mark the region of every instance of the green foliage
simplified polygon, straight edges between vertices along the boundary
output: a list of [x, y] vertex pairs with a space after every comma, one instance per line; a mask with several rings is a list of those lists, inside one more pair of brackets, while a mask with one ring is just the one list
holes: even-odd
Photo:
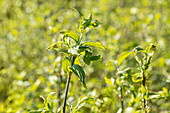
[[118, 58], [118, 65], [120, 65], [122, 61], [126, 58], [131, 54], [134, 52], [132, 51], [130, 52], [123, 52]]
[[77, 104], [71, 112], [71, 113], [75, 113], [79, 111], [79, 109], [85, 105], [87, 103], [94, 102], [96, 100], [94, 98], [89, 96], [90, 97], [85, 96], [81, 96], [83, 97], [80, 97]]
[[[83, 69], [80, 65], [75, 63], [75, 61], [78, 57], [78, 61], [81, 57], [79, 56], [83, 56], [83, 61], [87, 64], [89, 65], [91, 61], [97, 60], [100, 59], [100, 56], [91, 56], [92, 54], [91, 48], [87, 46], [93, 46], [105, 49], [103, 45], [101, 43], [97, 42], [81, 42], [82, 40], [83, 35], [86, 31], [86, 27], [87, 28], [91, 25], [92, 19], [92, 13], [90, 13], [89, 17], [86, 19], [83, 17], [83, 21], [85, 22], [79, 24], [81, 31], [80, 37], [77, 33], [76, 33], [72, 31], [63, 31], [59, 33], [62, 35], [63, 35], [62, 41], [60, 41], [47, 47], [47, 49], [55, 50], [58, 52], [66, 53], [66, 54], [62, 63], [62, 68], [65, 73], [67, 76], [68, 77], [67, 82], [65, 93], [64, 102], [63, 106], [58, 109], [58, 112], [62, 112], [65, 113], [66, 103], [68, 90], [72, 72], [76, 75], [86, 89], [87, 87], [85, 81], [85, 73]], [[58, 49], [58, 46], [55, 46], [59, 43], [64, 44], [64, 46], [67, 48], [62, 49]], [[78, 111], [80, 107], [78, 106], [83, 106], [82, 104], [80, 105], [79, 101], [76, 109], [75, 107], [75, 111], [74, 109], [73, 112]], [[72, 38], [76, 43], [76, 44], [71, 41]], [[78, 11], [81, 16], [83, 16], [80, 12], [81, 11], [75, 10]], [[93, 25], [93, 27], [97, 27], [99, 25]], [[84, 52], [85, 50], [85, 54]], [[88, 51], [89, 50], [91, 51]]]
[[83, 42], [81, 46], [92, 46], [101, 48], [105, 50], [107, 49], [100, 43], [98, 42], [84, 42], [84, 44]]
[[[62, 68], [64, 72], [65, 72], [67, 76], [71, 76], [68, 74], [72, 71], [80, 80], [84, 87], [86, 87], [85, 80], [85, 73], [83, 69], [80, 65], [76, 64], [75, 65], [73, 60], [72, 62], [72, 55], [75, 59], [78, 58], [80, 59], [80, 56], [83, 56], [83, 60], [88, 66], [92, 60], [93, 61], [100, 59], [101, 57], [100, 55], [96, 56], [91, 56], [92, 54], [92, 49], [88, 46], [93, 46], [101, 48], [105, 50], [106, 50], [104, 46], [99, 42], [89, 42], [91, 41], [86, 42], [82, 42], [83, 33], [85, 32], [87, 27], [89, 27], [92, 21], [92, 13], [90, 13], [89, 17], [86, 19], [83, 17], [84, 22], [82, 23], [80, 23], [80, 30], [81, 28], [80, 36], [76, 33], [72, 31], [63, 31], [59, 33], [63, 35], [62, 41], [57, 42], [53, 44], [46, 48], [49, 49], [54, 48], [51, 50], [57, 50], [55, 51], [61, 52], [66, 51], [67, 55], [64, 59], [62, 63]], [[66, 45], [66, 49], [59, 49], [58, 51], [58, 46], [55, 46], [60, 43], [60, 44], [64, 44], [65, 47]], [[72, 43], [71, 40], [72, 38], [76, 43], [77, 44]], [[75, 11], [78, 11], [81, 16], [83, 16], [81, 12], [77, 10]], [[93, 26], [96, 27], [98, 26]]]
[[75, 64], [71, 67], [70, 68], [74, 73], [80, 80], [84, 87], [86, 88], [85, 79], [85, 73], [82, 67], [77, 64]]
[[89, 50], [85, 50], [85, 55], [83, 56], [83, 60], [88, 66], [90, 64], [91, 60], [91, 58], [92, 52], [88, 51]]
[[50, 105], [49, 99], [51, 95], [55, 94], [55, 92], [51, 92], [46, 99], [42, 96], [39, 96], [43, 99], [44, 103], [44, 108], [36, 110], [33, 110], [28, 113], [55, 113], [51, 110], [53, 109], [51, 103]]
[[63, 36], [64, 34], [63, 41], [66, 42], [64, 38], [70, 37], [71, 39], [75, 40], [78, 45], [79, 41], [79, 37], [75, 32], [71, 31], [64, 31], [60, 32]]
[[[0, 75], [0, 113], [27, 113], [32, 110], [37, 110], [44, 107], [40, 95], [46, 96], [51, 92], [56, 92], [55, 96], [51, 96], [50, 102], [55, 113], [62, 104], [64, 97], [64, 92], [67, 76], [71, 70], [71, 63], [67, 68], [69, 71], [64, 72], [62, 68], [62, 63], [67, 55], [81, 53], [80, 56], [77, 56], [74, 63], [82, 67], [85, 73], [85, 82], [87, 86], [87, 90], [81, 86], [81, 81], [72, 71], [70, 86], [67, 101], [67, 106], [73, 105], [73, 109], [81, 95], [90, 96], [102, 100], [103, 103], [86, 104], [80, 108], [79, 112], [84, 113], [108, 113], [117, 112], [121, 108], [120, 93], [120, 87], [117, 83], [123, 86], [124, 112], [132, 113], [141, 110], [143, 106], [141, 88], [142, 78], [141, 69], [144, 69], [146, 74], [146, 94], [147, 104], [151, 113], [168, 113], [170, 110], [170, 77], [170, 53], [169, 49], [170, 25], [170, 15], [169, 0], [140, 0], [136, 1], [128, 0], [86, 0], [82, 1], [74, 0], [0, 0]], [[76, 41], [70, 37], [64, 37], [59, 31], [72, 31], [78, 35], [80, 43], [92, 41], [100, 42], [107, 48], [107, 52], [101, 49], [90, 45], [75, 47]], [[92, 53], [90, 63], [87, 67], [83, 60], [86, 50]], [[122, 52], [130, 52], [135, 51], [123, 60], [118, 66], [118, 59]], [[156, 45], [153, 56], [148, 55], [147, 60], [143, 59], [148, 53], [152, 53], [153, 48], [148, 52], [149, 48], [145, 48], [151, 43]], [[89, 15], [93, 18], [87, 28], [80, 26], [87, 22]], [[45, 48], [54, 43], [49, 49], [54, 51], [46, 51]], [[109, 79], [108, 84], [105, 81], [105, 77]], [[80, 11], [71, 10], [73, 7]], [[101, 60], [93, 62], [95, 59], [100, 59]], [[135, 60], [134, 54], [138, 55]], [[124, 69], [130, 70], [125, 72]], [[138, 61], [142, 62], [139, 65]], [[136, 46], [138, 50], [134, 49]], [[69, 63], [71, 58], [69, 57]], [[69, 113], [69, 107], [67, 109]]]
[[62, 62], [62, 68], [66, 75], [69, 75], [69, 67], [71, 64], [70, 63], [70, 59], [68, 57], [64, 57], [63, 61]]
[[[148, 105], [148, 100], [155, 99], [159, 99], [157, 100], [164, 98], [168, 98], [168, 93], [166, 87], [164, 90], [164, 94], [162, 94], [162, 96], [157, 93], [148, 93], [150, 92], [148, 89], [147, 84], [147, 80], [148, 76], [147, 71], [151, 63], [151, 59], [153, 56], [153, 52], [150, 52], [151, 49], [155, 49], [156, 46], [152, 44], [151, 44], [145, 49], [144, 49], [140, 47], [136, 47], [130, 52], [123, 52], [123, 53], [119, 55], [118, 60], [117, 62], [113, 60], [112, 61], [117, 63], [118, 61], [118, 65], [116, 65], [118, 70], [117, 74], [117, 78], [114, 79], [113, 78], [109, 79], [106, 76], [105, 78], [105, 82], [114, 88], [115, 88], [115, 92], [121, 96], [119, 96], [120, 98], [122, 107], [118, 110], [118, 112], [123, 113], [124, 111], [124, 95], [122, 94], [128, 94], [127, 97], [130, 97], [128, 92], [130, 92], [132, 93], [131, 100], [128, 105], [130, 107], [137, 108], [141, 110], [133, 110], [133, 112], [137, 111], [138, 112], [143, 112], [148, 113], [150, 110], [149, 103]], [[131, 72], [133, 71], [129, 68], [125, 68], [124, 70], [120, 71], [120, 66], [121, 62], [131, 54], [134, 53], [134, 56], [136, 60], [139, 65], [139, 68], [140, 72], [134, 73]], [[115, 80], [116, 79], [116, 82], [114, 82]], [[141, 107], [142, 105], [142, 109]]]

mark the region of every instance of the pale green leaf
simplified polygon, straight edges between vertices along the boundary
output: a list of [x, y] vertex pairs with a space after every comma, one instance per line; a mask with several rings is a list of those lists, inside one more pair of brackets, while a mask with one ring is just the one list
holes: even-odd
[[91, 102], [89, 101], [96, 100], [91, 96], [83, 96], [79, 98], [78, 102], [79, 104], [84, 103]]
[[77, 11], [82, 18], [84, 21], [85, 19], [85, 18], [82, 13], [78, 10], [74, 8], [72, 8], [76, 11]]
[[105, 78], [105, 82], [110, 85], [113, 86], [114, 82], [114, 79], [108, 79], [106, 76]]
[[148, 97], [150, 98], [148, 99], [155, 99], [161, 97], [160, 95], [153, 95]]
[[144, 95], [146, 91], [146, 90], [144, 86], [142, 84], [141, 87], [141, 91]]
[[47, 102], [49, 102], [49, 98], [52, 97], [50, 96], [56, 93], [57, 92], [51, 92], [48, 96], [47, 98]]
[[90, 41], [92, 42], [85, 42], [80, 45], [83, 46], [92, 46], [101, 48], [105, 50], [107, 49], [99, 42], [94, 42]]
[[63, 41], [59, 41], [51, 45], [46, 48], [48, 50], [54, 47], [55, 45], [60, 44], [64, 44], [64, 42]]
[[79, 64], [77, 65], [81, 66], [81, 62], [79, 61], [81, 58], [77, 56], [74, 62], [74, 64]]
[[77, 35], [78, 34], [72, 31], [63, 31], [59, 33], [61, 33], [61, 34], [71, 38], [76, 41], [77, 44], [79, 41], [79, 36]]
[[122, 113], [122, 108], [118, 108], [120, 109], [116, 112], [118, 113]]
[[149, 52], [151, 48], [155, 48], [156, 46], [152, 44], [150, 44], [146, 49], [146, 51], [149, 55]]
[[65, 57], [64, 58], [62, 64], [62, 68], [66, 75], [68, 76], [69, 74], [69, 70], [70, 62], [69, 58]]
[[63, 113], [63, 106], [60, 106], [57, 111], [59, 113]]
[[89, 103], [96, 100], [94, 99], [96, 98], [94, 98], [90, 96], [84, 96], [80, 97], [76, 106], [71, 112], [72, 113], [77, 113], [75, 112], [79, 111], [79, 109], [87, 103]]
[[127, 52], [128, 51], [124, 52], [121, 54], [120, 55], [118, 58], [118, 65], [120, 65], [123, 60], [127, 58], [127, 57], [133, 53], [135, 53], [133, 51]]

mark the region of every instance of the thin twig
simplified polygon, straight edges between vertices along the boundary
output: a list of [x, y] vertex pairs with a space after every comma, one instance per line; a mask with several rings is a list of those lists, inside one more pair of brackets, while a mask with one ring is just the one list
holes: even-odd
[[[67, 82], [66, 87], [64, 100], [63, 107], [63, 113], [65, 113], [66, 105], [67, 96], [68, 92], [69, 86], [70, 81], [72, 72], [69, 72], [69, 77], [67, 78]], [[73, 56], [73, 60], [71, 66], [75, 64], [74, 63], [76, 57]]]
[[122, 113], [123, 113], [124, 109], [124, 105], [123, 102], [124, 104], [123, 99], [123, 90], [121, 85], [120, 90], [120, 99], [121, 103]]
[[[146, 113], [146, 105], [145, 94], [143, 94], [143, 98], [144, 102], [143, 100], [144, 112]], [[142, 83], [145, 89], [145, 87], [146, 79], [145, 74], [143, 69], [143, 78]]]

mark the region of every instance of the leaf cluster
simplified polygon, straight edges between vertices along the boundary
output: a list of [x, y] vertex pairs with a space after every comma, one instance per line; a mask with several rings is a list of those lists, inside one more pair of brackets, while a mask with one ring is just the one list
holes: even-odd
[[[98, 60], [102, 58], [101, 55], [93, 55], [92, 46], [97, 47], [106, 50], [106, 49], [100, 42], [92, 41], [83, 41], [83, 36], [86, 31], [87, 28], [90, 27], [97, 27], [102, 23], [97, 20], [92, 20], [92, 13], [87, 17], [89, 18], [85, 18], [81, 12], [75, 9], [80, 15], [82, 17], [82, 21], [79, 26], [80, 26], [80, 32], [78, 35], [76, 32], [70, 31], [61, 31], [60, 33], [62, 36], [62, 41], [59, 41], [47, 47], [47, 50], [54, 50], [60, 53], [64, 53], [65, 55], [62, 64], [62, 68], [66, 75], [69, 76], [69, 73], [72, 72], [79, 78], [84, 87], [86, 87], [85, 80], [85, 73], [83, 69], [83, 67], [81, 67], [81, 63], [79, 61], [81, 58], [88, 66], [93, 61]], [[78, 62], [73, 62], [76, 61]]]

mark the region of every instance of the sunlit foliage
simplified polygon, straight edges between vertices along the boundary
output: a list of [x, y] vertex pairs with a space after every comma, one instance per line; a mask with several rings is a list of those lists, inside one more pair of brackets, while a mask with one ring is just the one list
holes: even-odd
[[[119, 62], [118, 66], [120, 71], [121, 71], [127, 68], [131, 70], [129, 73], [122, 73], [126, 76], [141, 72], [140, 67], [134, 56], [134, 52], [127, 57], [121, 59], [122, 53], [131, 51], [136, 47], [140, 45], [143, 48], [148, 47], [152, 42], [156, 47], [154, 54], [147, 70], [147, 86], [148, 90], [154, 93], [157, 92], [154, 96], [149, 97], [148, 104], [151, 113], [159, 112], [164, 113], [170, 111], [170, 99], [168, 95], [170, 87], [170, 53], [169, 49], [170, 39], [170, 15], [169, 0], [142, 0], [138, 1], [130, 0], [83, 0], [81, 1], [75, 0], [0, 0], [0, 73], [0, 112], [5, 113], [26, 113], [33, 110], [44, 108], [44, 102], [40, 95], [46, 99], [51, 92], [57, 92], [49, 98], [50, 105], [53, 107], [53, 112], [57, 112], [63, 101], [64, 95], [64, 90], [67, 77], [62, 69], [61, 60], [63, 59], [63, 55], [53, 51], [49, 52], [46, 49], [49, 45], [63, 39], [59, 32], [69, 30], [76, 32], [81, 32], [77, 29], [81, 20], [79, 14], [71, 8], [75, 8], [82, 12], [86, 18], [91, 11], [94, 18], [102, 22], [102, 24], [96, 28], [92, 29], [91, 28], [87, 29], [87, 33], [84, 37], [84, 41], [92, 40], [100, 42], [107, 48], [107, 51], [95, 47], [93, 51], [95, 55], [99, 53], [103, 58], [95, 62], [91, 62], [88, 67], [85, 63], [81, 65], [86, 73], [86, 78], [85, 78], [87, 89], [83, 88], [80, 82], [75, 75], [72, 76], [71, 85], [69, 90], [68, 103], [74, 109], [78, 103], [78, 100], [85, 98], [92, 97], [100, 100], [85, 104], [79, 111], [83, 113], [89, 112], [94, 113], [107, 113], [118, 112], [121, 105], [119, 94], [120, 90], [115, 88], [115, 84], [111, 83], [118, 83], [116, 87], [118, 88], [118, 84], [121, 85], [121, 80], [117, 82], [113, 82], [118, 78], [117, 71], [117, 66], [114, 64]], [[131, 92], [126, 91], [128, 95], [124, 94], [124, 107], [126, 112], [134, 111], [139, 108], [138, 104], [134, 104], [131, 99], [132, 95], [130, 97]], [[162, 95], [163, 98], [159, 98], [158, 95]], [[138, 56], [142, 59], [144, 57]]]

